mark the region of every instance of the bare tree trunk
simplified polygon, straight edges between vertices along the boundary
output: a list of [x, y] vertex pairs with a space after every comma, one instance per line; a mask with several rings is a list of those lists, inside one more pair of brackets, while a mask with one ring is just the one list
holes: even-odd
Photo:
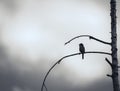
[[117, 52], [117, 37], [116, 24], [116, 0], [111, 0], [110, 4], [111, 6], [111, 32], [112, 46], [112, 50], [111, 48], [112, 52], [112, 74], [113, 86], [113, 90], [115, 91], [119, 91], [119, 85], [118, 72], [118, 65]]

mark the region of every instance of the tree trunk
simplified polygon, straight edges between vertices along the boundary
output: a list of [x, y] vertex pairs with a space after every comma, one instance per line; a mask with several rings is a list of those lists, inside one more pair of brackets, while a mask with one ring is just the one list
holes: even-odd
[[119, 91], [119, 84], [118, 71], [118, 64], [117, 51], [117, 37], [116, 24], [116, 0], [111, 0], [110, 4], [111, 6], [111, 15], [110, 13], [111, 17], [111, 32], [112, 46], [112, 50], [111, 48], [112, 54], [112, 74], [113, 86], [113, 90], [115, 91]]

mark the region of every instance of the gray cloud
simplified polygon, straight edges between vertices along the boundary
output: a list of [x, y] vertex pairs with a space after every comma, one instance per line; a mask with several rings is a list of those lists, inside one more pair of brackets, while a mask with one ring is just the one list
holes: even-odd
[[[16, 65], [15, 61], [18, 61], [16, 60], [15, 60], [11, 62], [9, 58], [8, 60], [4, 53], [3, 55], [4, 49], [2, 53], [2, 50], [0, 53], [2, 56], [1, 55], [2, 60], [0, 62], [1, 66], [0, 64], [0, 91], [40, 91], [41, 86], [43, 79], [45, 73], [42, 70], [40, 71], [34, 67], [34, 68], [31, 69], [33, 70], [22, 71], [18, 69], [20, 69], [19, 66], [14, 66]], [[74, 85], [65, 79], [63, 78], [65, 77], [60, 76], [54, 77], [56, 76], [49, 76], [46, 82], [46, 84], [48, 87], [49, 91], [102, 91], [100, 90], [105, 91], [112, 91], [112, 84], [111, 79], [106, 77], [102, 79], [97, 80], [89, 85], [84, 86], [82, 85]], [[21, 68], [24, 67], [24, 63], [22, 67], [21, 65]]]
[[[14, 90], [16, 91], [16, 89], [21, 88], [17, 91], [21, 90], [19, 91], [29, 91], [28, 89], [30, 89], [30, 91], [36, 91], [40, 91], [42, 81], [41, 77], [42, 79], [43, 77], [39, 75], [37, 75], [33, 72], [21, 74], [23, 75], [21, 76], [17, 74], [19, 73], [12, 70], [9, 70], [9, 72], [4, 71], [6, 70], [2, 70], [1, 69], [2, 73], [0, 73], [1, 76], [0, 77], [1, 82], [0, 83], [0, 90], [3, 91], [14, 91]], [[58, 79], [57, 77], [53, 78], [49, 78], [49, 81], [48, 79], [47, 84], [49, 91], [91, 91], [89, 90], [94, 91], [102, 91], [100, 90], [105, 91], [112, 91], [111, 83], [110, 81], [102, 80], [102, 79], [97, 81], [91, 85], [89, 86], [83, 86], [85, 87], [79, 86], [72, 86], [71, 83], [66, 82], [63, 78], [63, 81], [62, 79]], [[17, 87], [19, 88], [14, 88]]]
[[16, 11], [17, 7], [17, 1], [19, 0], [0, 0], [0, 4], [2, 4], [4, 8], [5, 8], [9, 11], [13, 11], [11, 12]]

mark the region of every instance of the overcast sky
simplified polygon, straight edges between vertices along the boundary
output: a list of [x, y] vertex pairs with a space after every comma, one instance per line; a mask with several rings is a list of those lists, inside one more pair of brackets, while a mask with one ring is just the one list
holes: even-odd
[[[72, 43], [65, 46], [64, 47], [64, 43], [70, 39], [76, 36], [85, 34], [86, 35], [91, 35], [105, 41], [111, 42], [110, 25], [110, 9], [109, 0], [50, 0], [0, 0], [0, 91], [40, 91], [41, 85], [45, 74], [54, 63], [62, 57], [74, 53], [79, 52], [78, 47], [79, 43], [84, 43], [86, 51], [100, 51], [111, 52], [111, 47], [107, 45], [99, 43], [94, 40], [90, 40], [87, 38], [83, 38], [77, 39], [71, 42]], [[48, 77], [46, 84], [48, 87], [49, 91], [112, 91], [112, 80], [105, 75], [107, 74], [111, 74], [111, 70], [109, 66], [105, 61], [105, 57], [108, 57], [111, 61], [111, 59], [108, 55], [90, 54], [86, 54], [84, 60], [82, 60], [81, 56], [75, 56], [70, 58], [64, 59], [64, 61], [53, 70]], [[117, 25], [118, 37], [118, 49], [120, 44], [119, 40], [120, 30], [119, 28], [120, 24], [119, 20], [120, 14], [120, 1], [117, 0], [118, 4], [117, 5], [117, 16], [118, 21]], [[120, 51], [118, 50], [118, 55]], [[120, 59], [120, 56], [117, 57]]]

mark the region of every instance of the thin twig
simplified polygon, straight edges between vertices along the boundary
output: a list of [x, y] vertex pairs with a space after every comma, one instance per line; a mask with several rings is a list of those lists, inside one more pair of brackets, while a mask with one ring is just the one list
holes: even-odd
[[113, 67], [111, 62], [106, 58], [105, 59], [107, 62], [111, 67], [112, 68]]
[[79, 35], [81, 36], [77, 36], [73, 38], [67, 42], [66, 41], [65, 45], [78, 38], [83, 37], [89, 37], [89, 39], [93, 39], [102, 43], [106, 44], [111, 45], [111, 43], [103, 41], [90, 35]]
[[47, 91], [49, 90], [47, 88], [44, 82], [44, 86], [46, 90]]
[[108, 74], [105, 76], [111, 77], [112, 79], [113, 76]]
[[[41, 91], [43, 91], [44, 86], [46, 89], [46, 91], [47, 91], [47, 86], [46, 88], [45, 82], [47, 77], [53, 68], [58, 64], [60, 64], [61, 61], [66, 58], [77, 55], [81, 55], [81, 53], [73, 53], [75, 54], [68, 55], [63, 57], [56, 62], [48, 71], [45, 76], [42, 84]], [[103, 54], [110, 55], [112, 54], [107, 52], [103, 52], [91, 51], [87, 51], [89, 52], [85, 52], [85, 54], [92, 53]]]

